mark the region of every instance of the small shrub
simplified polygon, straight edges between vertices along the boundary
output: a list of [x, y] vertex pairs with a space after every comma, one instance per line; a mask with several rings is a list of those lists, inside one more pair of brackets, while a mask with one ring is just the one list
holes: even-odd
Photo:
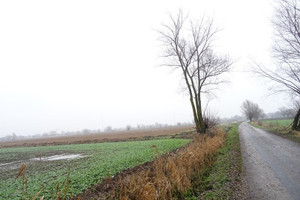
[[260, 121], [258, 121], [258, 125], [261, 126], [264, 124]]

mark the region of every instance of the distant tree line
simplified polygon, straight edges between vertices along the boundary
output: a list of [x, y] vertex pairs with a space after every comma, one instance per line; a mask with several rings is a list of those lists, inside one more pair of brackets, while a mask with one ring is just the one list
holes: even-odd
[[108, 126], [103, 129], [104, 130], [98, 129], [93, 129], [95, 130], [89, 129], [84, 129], [80, 131], [61, 131], [63, 132], [53, 131], [47, 132], [40, 134], [33, 134], [25, 136], [21, 135], [18, 135], [14, 133], [8, 135], [4, 137], [0, 138], [0, 141], [9, 141], [26, 139], [35, 138], [40, 138], [55, 137], [73, 135], [92, 134], [107, 133], [125, 131], [137, 130], [146, 129], [161, 128], [165, 127], [182, 126], [192, 126], [193, 124], [194, 123], [186, 122], [176, 122], [178, 123], [172, 125], [168, 124], [165, 124], [157, 123], [149, 125], [139, 124], [135, 126], [127, 125], [126, 127], [120, 128], [113, 128], [112, 126]]
[[265, 114], [262, 109], [259, 108], [259, 105], [251, 101], [247, 100], [245, 100], [242, 105], [241, 107], [243, 115], [245, 116], [245, 118], [251, 121], [257, 121], [263, 119], [267, 119], [265, 118], [271, 119], [290, 118], [294, 118], [298, 111], [300, 106], [300, 102], [299, 101], [295, 101], [292, 106], [288, 107], [283, 107], [279, 108], [276, 112]]

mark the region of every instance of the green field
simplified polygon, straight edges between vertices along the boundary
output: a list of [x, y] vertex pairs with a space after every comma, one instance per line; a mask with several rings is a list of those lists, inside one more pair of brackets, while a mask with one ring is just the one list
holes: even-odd
[[[30, 147], [18, 148], [6, 148], [0, 149], [0, 199], [26, 199], [31, 198], [40, 191], [39, 197], [44, 195], [47, 200], [55, 197], [57, 189], [57, 183], [59, 183], [59, 189], [63, 188], [64, 182], [66, 180], [68, 168], [70, 168], [68, 179], [70, 180], [69, 188], [67, 196], [72, 194], [76, 195], [87, 189], [93, 185], [100, 182], [103, 178], [113, 176], [118, 172], [138, 165], [154, 159], [157, 156], [173, 150], [190, 142], [188, 139], [161, 139], [157, 140], [137, 141], [126, 142], [104, 143], [80, 144], [53, 146]], [[62, 155], [79, 154], [85, 157], [67, 160], [45, 161], [42, 159], [47, 156]], [[26, 163], [26, 174], [28, 178], [28, 185], [27, 190], [23, 190], [22, 178], [15, 179], [22, 163]], [[35, 161], [29, 160], [33, 158], [39, 158], [41, 155], [42, 161], [39, 160]]]
[[300, 143], [300, 132], [292, 130], [292, 125], [293, 119], [283, 119], [279, 120], [264, 120], [257, 122], [251, 122], [252, 125], [258, 128], [261, 128], [266, 130], [271, 133], [273, 133], [280, 136], [293, 141], [296, 142]]
[[264, 120], [260, 121], [264, 124], [267, 124], [271, 126], [275, 126], [284, 127], [290, 126], [293, 120], [291, 119], [282, 119], [280, 120]]

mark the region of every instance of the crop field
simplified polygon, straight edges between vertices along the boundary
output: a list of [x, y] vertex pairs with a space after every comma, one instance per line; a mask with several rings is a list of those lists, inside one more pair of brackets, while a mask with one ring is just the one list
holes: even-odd
[[90, 143], [107, 142], [126, 141], [131, 140], [150, 139], [159, 136], [167, 136], [174, 135], [178, 133], [188, 132], [194, 129], [192, 126], [175, 126], [171, 127], [154, 128], [144, 129], [138, 129], [136, 130], [124, 131], [106, 132], [85, 134], [71, 135], [64, 135], [53, 137], [36, 138], [32, 138], [20, 140], [0, 142], [0, 148], [5, 147], [14, 147], [37, 146], [48, 146], [66, 144], [75, 144]]
[[[152, 160], [156, 157], [185, 145], [192, 140], [187, 139], [155, 139], [151, 140], [114, 142], [81, 144], [75, 144], [51, 146], [0, 148], [0, 199], [24, 199], [33, 198], [36, 193], [39, 200], [44, 195], [46, 199], [54, 198], [57, 192], [64, 188], [67, 196], [78, 194], [107, 177], [112, 177], [117, 173], [124, 170]], [[24, 181], [21, 177], [16, 178], [23, 162], [26, 166], [26, 173]]]

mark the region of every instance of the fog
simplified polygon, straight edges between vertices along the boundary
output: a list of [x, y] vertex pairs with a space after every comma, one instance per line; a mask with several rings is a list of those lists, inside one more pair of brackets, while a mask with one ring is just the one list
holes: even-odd
[[247, 72], [253, 59], [265, 65], [271, 65], [272, 29], [270, 21], [273, 10], [272, 1], [250, 0], [241, 1], [235, 0], [219, 1], [215, 0], [155, 1], [139, 1], [135, 0], [121, 1], [75, 1], [0, 1], [0, 138], [10, 134], [25, 135], [56, 131], [73, 131], [87, 129], [103, 129], [108, 126], [115, 128], [131, 125], [160, 123], [173, 124], [192, 121], [192, 111], [189, 104], [189, 98], [182, 92], [183, 84], [179, 71], [174, 71], [167, 67], [162, 67], [160, 56], [161, 48], [156, 30], [160, 29], [162, 23], [168, 21], [167, 13], [175, 13], [180, 9], [194, 17], [205, 15], [214, 18], [214, 24], [222, 29], [215, 43], [217, 51], [228, 55], [235, 61], [233, 70], [228, 77], [230, 84], [223, 86], [216, 93], [217, 98], [210, 102], [210, 109], [221, 117], [228, 117], [241, 114], [241, 105], [244, 100], [248, 99], [258, 104], [266, 113], [275, 112], [278, 108], [289, 104], [289, 98], [282, 95], [268, 96], [268, 83], [259, 80]]

